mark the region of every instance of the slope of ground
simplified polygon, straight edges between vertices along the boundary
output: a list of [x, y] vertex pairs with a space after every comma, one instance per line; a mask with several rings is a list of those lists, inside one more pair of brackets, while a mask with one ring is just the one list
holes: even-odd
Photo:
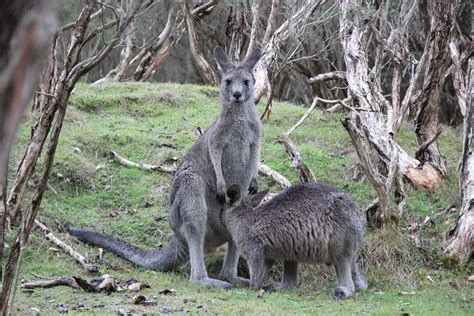
[[[439, 189], [429, 192], [406, 189], [408, 197], [404, 215], [397, 227], [374, 233], [368, 232], [361, 259], [369, 281], [369, 290], [343, 302], [334, 302], [330, 295], [335, 282], [330, 268], [305, 266], [301, 271], [301, 286], [298, 290], [267, 294], [262, 297], [247, 289], [239, 288], [228, 291], [205, 288], [187, 281], [189, 266], [171, 274], [142, 270], [106, 252], [101, 259], [97, 250], [71, 239], [64, 231], [65, 225], [81, 226], [116, 235], [149, 250], [167, 242], [170, 230], [167, 220], [167, 198], [171, 175], [121, 166], [108, 159], [107, 152], [112, 149], [132, 161], [161, 164], [182, 156], [196, 141], [192, 131], [199, 126], [204, 129], [210, 125], [219, 111], [219, 91], [211, 87], [169, 84], [113, 84], [95, 86], [80, 84], [72, 95], [48, 187], [39, 216], [59, 236], [99, 265], [101, 274], [108, 273], [119, 279], [134, 278], [148, 282], [152, 288], [140, 291], [156, 305], [144, 306], [131, 304], [133, 293], [93, 294], [69, 288], [57, 288], [18, 292], [15, 312], [25, 314], [36, 308], [45, 314], [58, 313], [67, 309], [71, 313], [115, 314], [121, 307], [136, 312], [181, 312], [229, 314], [401, 314], [473, 314], [473, 290], [467, 279], [469, 268], [454, 267], [441, 253], [443, 233], [454, 221], [457, 208], [445, 208], [459, 200], [455, 170], [461, 144], [460, 131], [446, 128], [440, 138], [441, 152], [446, 156], [449, 166], [448, 178]], [[315, 111], [291, 136], [306, 162], [314, 172], [319, 181], [331, 184], [351, 194], [363, 209], [376, 195], [368, 181], [352, 181], [352, 169], [358, 160], [340, 123], [342, 116]], [[81, 267], [43, 238], [40, 231], [34, 231], [22, 264], [21, 279], [34, 279], [38, 277], [75, 276], [92, 279]], [[275, 140], [300, 118], [306, 108], [276, 101], [271, 118], [264, 122], [264, 135], [262, 147], [262, 159], [267, 165], [283, 174], [293, 183], [297, 183], [298, 177], [282, 147]], [[30, 117], [19, 131], [18, 143], [12, 152], [11, 173], [21, 157], [29, 135]], [[417, 146], [408, 125], [398, 137], [404, 148], [413, 153]], [[216, 278], [222, 260], [222, 249], [207, 259], [210, 273]], [[271, 179], [260, 176], [260, 189], [269, 187], [273, 193], [282, 190]], [[421, 223], [426, 216], [435, 218], [417, 232], [409, 231], [412, 223]], [[164, 288], [176, 289], [175, 295], [158, 294]], [[275, 268], [270, 276], [278, 278], [278, 272]], [[10, 233], [7, 244], [12, 242]], [[245, 274], [245, 264], [241, 270]]]

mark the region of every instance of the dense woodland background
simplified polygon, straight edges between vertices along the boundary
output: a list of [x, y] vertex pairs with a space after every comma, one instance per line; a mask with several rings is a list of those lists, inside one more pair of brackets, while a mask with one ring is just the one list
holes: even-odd
[[[371, 199], [358, 199], [373, 237], [389, 229], [395, 235], [405, 235], [408, 222], [407, 211], [418, 211], [411, 202], [423, 192], [432, 196], [447, 186], [460, 195], [444, 208], [457, 210], [449, 216], [451, 225], [438, 232], [438, 246], [424, 248], [428, 253], [445, 255], [465, 265], [472, 259], [474, 216], [474, 160], [472, 139], [474, 120], [472, 105], [473, 85], [473, 7], [471, 1], [420, 0], [416, 1], [313, 0], [231, 1], [171, 0], [37, 1], [22, 0], [2, 5], [0, 16], [1, 37], [0, 68], [0, 202], [0, 258], [4, 258], [4, 237], [11, 241], [2, 285], [2, 313], [9, 313], [13, 304], [20, 263], [33, 227], [41, 227], [36, 217], [48, 188], [51, 171], [58, 167], [55, 157], [68, 116], [91, 98], [87, 89], [114, 87], [114, 82], [123, 82], [134, 90], [132, 82], [168, 82], [217, 86], [219, 82], [218, 68], [212, 58], [213, 47], [222, 46], [233, 60], [239, 60], [255, 47], [261, 47], [263, 55], [254, 72], [256, 97], [264, 124], [279, 120], [275, 100], [290, 102], [302, 106], [301, 122], [284, 122], [276, 138], [291, 160], [299, 181], [319, 181], [320, 176], [311, 161], [315, 152], [305, 152], [302, 140], [292, 134], [312, 112], [321, 111], [333, 118], [346, 138], [348, 149], [357, 159], [351, 166], [352, 181], [362, 181], [370, 187]], [[260, 172], [285, 187], [290, 176], [276, 165], [265, 161]], [[15, 155], [9, 155], [15, 130], [24, 109], [27, 113], [25, 137], [18, 142]], [[186, 97], [173, 94], [173, 85], [157, 97], [160, 104], [193, 102]], [[440, 141], [452, 136], [453, 129], [462, 146], [447, 153], [442, 152]], [[125, 96], [116, 102], [135, 104], [137, 96]], [[91, 83], [91, 88], [77, 88], [77, 82]], [[81, 256], [79, 260], [90, 269], [90, 260]], [[434, 221], [432, 213], [419, 227]], [[204, 92], [218, 97], [212, 89]], [[80, 101], [70, 101], [76, 93]], [[10, 169], [5, 168], [10, 156]]]

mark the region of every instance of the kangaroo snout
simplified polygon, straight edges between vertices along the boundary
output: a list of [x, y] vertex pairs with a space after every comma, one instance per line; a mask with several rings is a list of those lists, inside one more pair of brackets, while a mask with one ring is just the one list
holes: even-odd
[[240, 102], [242, 95], [242, 93], [240, 92], [234, 92], [233, 95], [234, 101], [239, 102]]

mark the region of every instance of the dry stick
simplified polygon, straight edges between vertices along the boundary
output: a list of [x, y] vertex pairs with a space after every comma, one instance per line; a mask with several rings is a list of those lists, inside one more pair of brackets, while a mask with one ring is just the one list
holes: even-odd
[[39, 221], [40, 220], [35, 219], [35, 224], [44, 232], [46, 239], [58, 246], [73, 257], [89, 272], [94, 273], [98, 272], [98, 267], [93, 264], [89, 263], [89, 261], [83, 256], [74, 250], [71, 246], [66, 244], [53, 234], [49, 228]]
[[122, 165], [130, 167], [133, 167], [145, 170], [152, 171], [156, 171], [173, 174], [176, 170], [176, 168], [172, 167], [166, 167], [157, 165], [153, 165], [142, 163], [137, 163], [126, 159], [115, 152], [115, 151], [111, 150], [109, 152], [110, 158]]
[[438, 130], [434, 136], [433, 134], [433, 137], [422, 144], [415, 152], [415, 158], [419, 159], [420, 155], [434, 142], [437, 140], [441, 133], [443, 128], [439, 127]]
[[262, 163], [260, 163], [258, 168], [260, 173], [264, 175], [273, 179], [284, 188], [287, 188], [291, 186], [291, 184], [289, 180], [279, 173], [268, 166]]
[[300, 126], [303, 122], [310, 114], [313, 110], [317, 104], [319, 98], [315, 97], [310, 107], [296, 124], [292, 127], [285, 133], [281, 136], [277, 142], [282, 144], [285, 146], [285, 150], [290, 157], [292, 161], [292, 166], [298, 171], [301, 182], [310, 183], [317, 183], [316, 178], [311, 170], [304, 162], [302, 158], [300, 153], [297, 151], [296, 147], [289, 137], [289, 136], [296, 128]]
[[286, 135], [289, 136], [294, 130], [300, 126], [303, 122], [310, 114], [314, 109], [318, 102], [319, 98], [319, 97], [316, 96], [313, 101], [311, 105], [298, 122], [286, 132]]
[[21, 288], [26, 289], [45, 288], [49, 288], [57, 286], [69, 286], [75, 289], [81, 289], [81, 288], [73, 277], [59, 277], [57, 278], [45, 280], [37, 280], [24, 283], [20, 286]]

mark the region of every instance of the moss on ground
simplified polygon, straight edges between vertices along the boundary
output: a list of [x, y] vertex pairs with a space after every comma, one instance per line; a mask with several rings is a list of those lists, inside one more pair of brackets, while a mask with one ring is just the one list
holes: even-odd
[[[28, 314], [33, 306], [45, 314], [59, 313], [59, 306], [67, 307], [70, 313], [115, 314], [120, 307], [140, 313], [179, 312], [230, 314], [462, 314], [474, 314], [472, 285], [466, 279], [473, 266], [462, 268], [455, 266], [442, 253], [443, 234], [455, 218], [456, 209], [444, 210], [458, 200], [457, 180], [455, 170], [461, 146], [460, 130], [445, 128], [439, 140], [441, 151], [448, 161], [449, 169], [446, 181], [434, 191], [414, 190], [407, 185], [407, 200], [404, 216], [395, 230], [367, 234], [365, 246], [361, 253], [371, 289], [343, 302], [333, 302], [331, 292], [335, 280], [329, 268], [305, 266], [301, 269], [301, 286], [298, 290], [267, 294], [260, 298], [254, 292], [239, 288], [228, 291], [205, 288], [187, 281], [188, 266], [174, 273], [163, 273], [141, 270], [108, 253], [100, 260], [97, 250], [71, 239], [64, 231], [66, 225], [84, 226], [115, 235], [148, 249], [167, 242], [170, 230], [166, 217], [170, 175], [119, 166], [108, 159], [107, 152], [112, 149], [131, 160], [156, 164], [165, 163], [174, 157], [181, 157], [194, 143], [193, 129], [197, 127], [208, 128], [219, 111], [218, 90], [212, 87], [171, 84], [145, 84], [129, 83], [100, 85], [79, 84], [71, 98], [54, 165], [39, 217], [62, 238], [99, 265], [101, 273], [109, 273], [119, 279], [135, 278], [150, 283], [151, 288], [143, 291], [149, 300], [157, 302], [156, 306], [131, 305], [132, 293], [92, 294], [68, 288], [43, 289], [31, 292], [19, 291], [15, 313]], [[344, 114], [332, 115], [317, 110], [291, 135], [304, 159], [320, 181], [331, 184], [351, 194], [362, 208], [374, 199], [375, 193], [367, 181], [356, 182], [352, 180], [352, 169], [358, 160], [340, 121]], [[265, 121], [261, 160], [294, 183], [298, 183], [298, 177], [281, 145], [274, 141], [300, 118], [306, 109], [283, 102], [275, 102], [271, 118]], [[43, 239], [40, 232], [34, 231], [23, 261], [21, 279], [36, 279], [35, 275], [48, 277], [77, 275], [87, 279], [92, 278], [68, 256]], [[18, 145], [13, 149], [10, 172], [14, 170], [27, 141], [32, 118], [28, 118], [19, 132]], [[408, 227], [415, 222], [421, 222], [428, 215], [436, 220], [420, 231], [421, 247], [415, 247]], [[403, 127], [398, 140], [410, 154], [417, 148], [409, 125]], [[218, 250], [207, 262], [211, 274], [217, 276], [222, 260], [222, 250]], [[261, 177], [260, 186], [277, 192], [281, 189], [270, 179]], [[177, 295], [167, 296], [158, 293], [163, 288], [174, 288]], [[415, 291], [416, 295], [401, 295], [401, 293]], [[7, 243], [12, 244], [12, 235], [8, 234]], [[271, 275], [279, 276], [275, 268]]]

